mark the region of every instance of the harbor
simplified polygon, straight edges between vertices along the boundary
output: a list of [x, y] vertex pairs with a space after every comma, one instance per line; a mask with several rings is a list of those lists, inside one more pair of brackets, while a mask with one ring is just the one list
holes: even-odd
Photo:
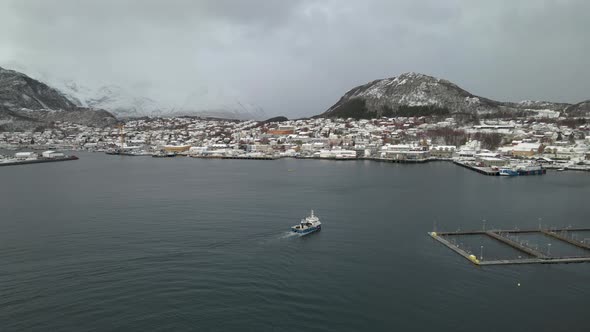
[[[582, 237], [585, 233], [590, 232], [590, 228], [569, 228], [533, 229], [505, 229], [470, 231], [438, 232], [434, 231], [428, 233], [432, 238], [477, 266], [535, 264], [579, 263], [590, 262], [590, 238]], [[501, 254], [489, 260], [484, 248], [496, 247], [495, 252]]]
[[[423, 164], [435, 161], [449, 161], [458, 166], [485, 176], [500, 176], [504, 177], [544, 175], [548, 172], [574, 171], [580, 173], [590, 170], [590, 125], [570, 127], [557, 123], [542, 123], [534, 125], [527, 122], [511, 122], [496, 120], [476, 125], [461, 125], [452, 119], [392, 117], [372, 120], [338, 119], [301, 119], [276, 122], [244, 121], [233, 121], [218, 119], [178, 118], [131, 119], [113, 126], [101, 128], [72, 126], [68, 123], [58, 123], [55, 130], [0, 133], [0, 146], [12, 151], [49, 150], [66, 150], [99, 152], [114, 156], [167, 158], [185, 156], [196, 158], [247, 160], [275, 160], [285, 158], [315, 160], [352, 161], [357, 160], [396, 164]], [[495, 144], [490, 143], [490, 137], [496, 137]], [[69, 130], [72, 134], [64, 135]]]
[[464, 168], [468, 169], [487, 176], [515, 176], [538, 175], [542, 175], [546, 174], [546, 169], [541, 165], [536, 163], [520, 164], [508, 164], [502, 167], [494, 166], [489, 166], [482, 162], [479, 163], [475, 162], [466, 161], [459, 159], [454, 159], [453, 163]]
[[[514, 221], [487, 228], [511, 229], [518, 219], [522, 228], [537, 228], [537, 216], [553, 223], [554, 215], [562, 215], [577, 226], [590, 228], [584, 197], [590, 184], [590, 178], [549, 171], [548, 177], [518, 178], [509, 179], [483, 176], [448, 162], [430, 162], [416, 165], [363, 161], [306, 160], [287, 158], [271, 161], [211, 160], [178, 156], [168, 159], [110, 155], [88, 152], [65, 152], [81, 158], [75, 162], [0, 168], [5, 196], [2, 219], [6, 224], [1, 241], [5, 246], [6, 268], [16, 288], [29, 278], [35, 278], [35, 292], [46, 290], [54, 275], [65, 276], [64, 282], [57, 282], [58, 290], [83, 294], [81, 302], [99, 290], [109, 295], [109, 307], [121, 303], [132, 306], [139, 286], [156, 305], [170, 295], [157, 286], [154, 294], [154, 281], [164, 284], [171, 279], [189, 281], [189, 286], [206, 285], [213, 280], [221, 298], [235, 294], [233, 287], [225, 292], [235, 275], [260, 286], [245, 293], [242, 305], [247, 306], [260, 291], [272, 295], [267, 310], [272, 310], [283, 297], [292, 296], [304, 306], [319, 296], [325, 299], [327, 309], [342, 294], [349, 300], [352, 313], [369, 293], [385, 301], [398, 297], [415, 305], [428, 302], [433, 311], [447, 299], [460, 300], [449, 304], [452, 308], [490, 303], [490, 296], [500, 308], [507, 300], [539, 302], [548, 298], [558, 299], [556, 305], [566, 307], [571, 300], [563, 298], [563, 292], [587, 292], [590, 287], [585, 281], [590, 277], [590, 264], [475, 265], [427, 235], [436, 219], [439, 231], [482, 229], [480, 219], [505, 220], [507, 215]], [[82, 273], [86, 276], [96, 275], [96, 267], [83, 262], [102, 262], [105, 255], [121, 252], [103, 268], [124, 283], [105, 287], [102, 273], [88, 282], [72, 284], [69, 276]], [[289, 229], [310, 214], [307, 208], [314, 208], [322, 223], [322, 230], [302, 237]], [[502, 259], [533, 259], [519, 250], [513, 256], [492, 254], [492, 246], [485, 242], [483, 262]], [[201, 304], [188, 291], [179, 301], [200, 314]], [[48, 298], [39, 304], [56, 315], [72, 305], [70, 301], [59, 302], [65, 307], [48, 306], [52, 299]], [[17, 306], [34, 294], [13, 292], [5, 296]], [[34, 259], [51, 264], [50, 271], [45, 264], [31, 272], [20, 263]], [[305, 288], [285, 288], [277, 293], [277, 279]], [[519, 200], [507, 209], [501, 204], [515, 196]], [[257, 283], [259, 276], [269, 275], [270, 271], [278, 276]], [[471, 253], [480, 256], [480, 246], [471, 245]], [[203, 274], [203, 263], [216, 269]], [[370, 308], [371, 312], [387, 306], [385, 302]], [[215, 302], [208, 296], [205, 303], [215, 308]], [[298, 298], [306, 288], [311, 297]], [[542, 204], [549, 196], [554, 197], [550, 204]], [[49, 249], [61, 255], [46, 255]], [[56, 236], [55, 241], [48, 241], [48, 235]]]
[[275, 160], [279, 158], [272, 156], [256, 156], [240, 155], [236, 155], [234, 156], [189, 156], [193, 158], [208, 159], [225, 159], [244, 160]]
[[499, 176], [499, 172], [498, 170], [494, 170], [490, 167], [480, 167], [474, 166], [462, 161], [456, 160], [453, 161], [454, 164], [459, 166], [479, 173], [488, 176]]

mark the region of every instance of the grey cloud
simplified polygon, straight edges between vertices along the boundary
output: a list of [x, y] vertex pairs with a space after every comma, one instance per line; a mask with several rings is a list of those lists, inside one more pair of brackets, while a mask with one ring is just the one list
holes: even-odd
[[89, 85], [111, 83], [125, 86], [154, 98], [170, 101], [181, 100], [206, 87], [233, 91], [247, 102], [260, 104], [269, 114], [308, 115], [322, 112], [353, 86], [375, 79], [415, 71], [446, 78], [477, 94], [503, 100], [539, 99], [576, 102], [590, 97], [585, 77], [590, 73], [587, 58], [590, 48], [586, 32], [590, 26], [586, 16], [590, 9], [590, 1], [551, 1], [387, 0], [311, 0], [279, 1], [271, 0], [73, 1], [14, 0], [2, 2], [0, 13], [0, 66], [16, 62], [57, 76], [70, 78]]

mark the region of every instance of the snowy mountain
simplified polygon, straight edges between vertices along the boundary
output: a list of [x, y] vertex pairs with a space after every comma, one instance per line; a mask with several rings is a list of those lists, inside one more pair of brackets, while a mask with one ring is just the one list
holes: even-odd
[[239, 92], [225, 88], [215, 87], [202, 87], [195, 90], [186, 97], [183, 102], [171, 110], [170, 113], [176, 115], [197, 115], [207, 117], [229, 118], [243, 120], [261, 120], [268, 117], [261, 107], [251, 103], [243, 102], [246, 98], [240, 95]]
[[188, 95], [185, 99], [178, 103], [167, 104], [148, 97], [139, 96], [117, 85], [106, 85], [96, 89], [92, 89], [77, 84], [72, 81], [63, 81], [55, 85], [71, 100], [75, 101], [78, 105], [98, 109], [105, 109], [122, 118], [146, 116], [180, 116], [184, 115], [238, 119], [246, 120], [251, 119], [259, 120], [267, 117], [262, 108], [252, 104], [241, 102], [242, 98], [236, 97], [237, 93], [228, 93], [221, 89], [202, 88]]
[[[537, 101], [525, 100], [518, 103], [515, 107], [520, 108], [538, 110], [546, 110], [561, 111], [572, 104], [566, 103], [558, 103], [543, 101]], [[509, 102], [505, 104], [510, 104]]]
[[61, 89], [71, 100], [77, 100], [82, 106], [98, 109], [104, 109], [110, 111], [118, 117], [158, 116], [167, 112], [166, 108], [160, 105], [154, 100], [146, 97], [136, 96], [123, 88], [119, 86], [113, 85], [103, 86], [97, 89], [92, 89], [72, 83], [65, 83]]
[[18, 71], [4, 69], [0, 67], [0, 130], [23, 130], [46, 126], [55, 121], [64, 121], [81, 124], [97, 126], [104, 126], [115, 123], [115, 119], [112, 114], [102, 110], [96, 110], [80, 107], [64, 96], [61, 92]]
[[162, 98], [155, 93], [149, 97], [121, 86], [110, 84], [100, 84], [92, 87], [68, 78], [61, 77], [14, 62], [9, 64], [9, 66], [58, 90], [77, 106], [98, 109], [104, 109], [121, 118], [148, 116], [178, 116], [183, 115], [239, 119], [250, 120], [248, 119], [262, 120], [268, 117], [261, 107], [247, 101], [248, 99], [237, 91], [221, 86], [198, 87], [188, 91], [186, 97], [169, 101]]
[[381, 79], [356, 87], [346, 93], [339, 101], [320, 116], [327, 117], [373, 117], [385, 115], [403, 115], [410, 114], [414, 111], [419, 113], [446, 114], [459, 114], [478, 115], [494, 113], [534, 110], [562, 110], [570, 104], [526, 101], [519, 103], [505, 103], [474, 95], [449, 81], [422, 74], [410, 72], [393, 78]]

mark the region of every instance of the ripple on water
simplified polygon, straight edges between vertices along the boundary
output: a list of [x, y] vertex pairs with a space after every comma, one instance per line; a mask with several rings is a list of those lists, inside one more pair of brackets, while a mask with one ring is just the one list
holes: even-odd
[[[514, 330], [546, 330], [543, 317], [561, 317], [573, 327], [588, 326], [585, 300], [589, 294], [590, 265], [495, 267], [476, 267], [426, 236], [435, 219], [440, 229], [480, 229], [482, 216], [495, 225], [513, 225], [515, 220], [560, 220], [560, 216], [568, 216], [568, 223], [587, 225], [587, 190], [590, 178], [563, 176], [501, 182], [443, 163], [407, 166], [361, 162], [339, 163], [293, 160], [254, 162], [197, 160], [182, 158], [166, 160], [112, 158], [82, 153], [79, 161], [50, 169], [41, 167], [3, 169], [0, 173], [0, 261], [0, 321], [2, 330], [98, 330], [149, 331], [190, 330], [318, 331], [467, 330], [500, 330], [508, 321]], [[326, 227], [320, 232], [301, 237], [288, 230], [313, 207]], [[285, 169], [297, 169], [285, 177]]]

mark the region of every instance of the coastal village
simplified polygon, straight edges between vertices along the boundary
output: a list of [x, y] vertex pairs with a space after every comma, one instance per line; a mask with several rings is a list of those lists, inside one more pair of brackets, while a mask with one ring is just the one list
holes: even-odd
[[454, 118], [414, 117], [402, 117], [367, 119], [310, 118], [306, 119], [257, 122], [187, 117], [131, 119], [114, 127], [98, 128], [58, 121], [48, 128], [19, 132], [0, 132], [0, 148], [20, 152], [14, 155], [3, 155], [4, 162], [16, 159], [29, 159], [44, 156], [32, 150], [43, 150], [48, 157], [51, 151], [82, 150], [129, 156], [145, 156], [162, 157], [185, 156], [199, 158], [251, 159], [304, 158], [346, 160], [366, 159], [405, 163], [418, 163], [436, 160], [450, 160], [488, 175], [516, 175], [519, 171], [536, 175], [538, 169], [590, 170], [590, 125], [581, 120], [552, 117], [520, 119], [492, 119], [473, 124], [461, 124]]

